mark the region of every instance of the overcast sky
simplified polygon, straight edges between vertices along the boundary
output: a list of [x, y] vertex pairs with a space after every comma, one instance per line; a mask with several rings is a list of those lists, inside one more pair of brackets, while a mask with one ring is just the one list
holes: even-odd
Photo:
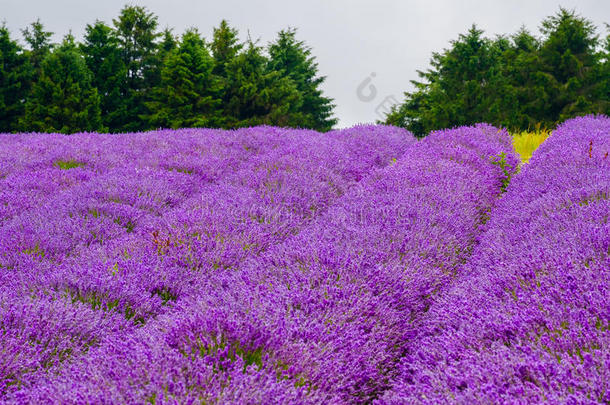
[[[173, 27], [176, 33], [182, 33], [187, 27], [197, 27], [207, 38], [211, 38], [212, 30], [223, 17], [239, 30], [242, 38], [246, 38], [249, 32], [253, 39], [259, 38], [263, 45], [273, 40], [277, 31], [289, 27], [298, 28], [298, 37], [311, 46], [319, 64], [320, 73], [328, 77], [323, 87], [326, 94], [334, 99], [340, 127], [377, 120], [379, 112], [395, 100], [400, 102], [404, 91], [410, 89], [409, 80], [417, 78], [416, 69], [427, 69], [431, 53], [447, 47], [450, 41], [476, 23], [489, 36], [514, 32], [523, 24], [537, 35], [541, 19], [557, 12], [560, 6], [576, 10], [580, 15], [589, 18], [605, 36], [604, 22], [610, 22], [610, 0], [507, 0], [503, 1], [399, 0], [362, 1], [358, 0], [250, 0], [246, 1], [226, 0], [207, 1], [201, 0], [133, 0], [128, 3], [145, 6], [159, 17], [160, 28]], [[39, 17], [48, 30], [55, 32], [57, 41], [71, 29], [76, 38], [81, 38], [85, 25], [98, 19], [111, 23], [127, 0], [0, 0], [0, 21], [4, 20], [13, 34], [20, 38], [20, 29]]]

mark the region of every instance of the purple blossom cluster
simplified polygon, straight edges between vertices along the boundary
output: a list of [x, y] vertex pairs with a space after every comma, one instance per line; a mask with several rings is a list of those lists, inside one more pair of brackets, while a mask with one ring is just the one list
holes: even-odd
[[[146, 345], [158, 319], [179, 314], [178, 304], [201, 294], [200, 286], [221, 278], [221, 274], [235, 272], [249, 256], [256, 256], [293, 235], [324, 212], [371, 171], [395, 161], [416, 141], [407, 131], [391, 127], [361, 126], [323, 134], [312, 131], [260, 127], [234, 131], [186, 130], [117, 135], [79, 134], [70, 136], [41, 134], [1, 135], [0, 140], [0, 399], [21, 402], [115, 402], [119, 384], [128, 384], [134, 395], [124, 400], [141, 398], [136, 381], [126, 380], [111, 388], [112, 378], [90, 392], [61, 398], [51, 395], [43, 382], [56, 377], [75, 382], [96, 377], [78, 366], [94, 360], [99, 367], [112, 366], [112, 353], [106, 360], [99, 357], [101, 352], [119, 353], [119, 345], [135, 339]], [[117, 371], [128, 366], [128, 357], [115, 356]], [[133, 373], [148, 373], [145, 365]], [[166, 347], [149, 347], [155, 354]]]
[[[111, 162], [65, 192], [57, 192], [37, 215], [12, 216], [0, 229], [12, 238], [3, 249], [20, 251], [3, 258], [3, 274], [8, 287], [2, 299], [2, 319], [10, 319], [17, 326], [3, 326], [9, 342], [0, 359], [13, 367], [3, 377], [3, 397], [10, 402], [49, 403], [234, 403], [367, 402], [383, 394], [400, 375], [398, 365], [435, 296], [452, 280], [473, 249], [506, 182], [515, 171], [518, 161], [507, 133], [486, 125], [435, 132], [417, 144], [406, 132], [387, 127], [361, 127], [324, 134], [263, 128], [224, 133], [172, 136], [165, 132], [155, 141], [143, 136], [141, 141], [153, 145], [158, 142], [187, 155], [192, 148], [214, 148], [215, 161], [193, 157], [159, 167], [154, 157], [142, 152], [133, 162], [112, 157]], [[65, 236], [65, 243], [37, 242], [48, 232]], [[93, 202], [100, 226], [90, 227], [90, 207]], [[31, 238], [33, 220], [49, 229]], [[94, 239], [77, 232], [80, 227], [97, 230]], [[27, 365], [19, 354], [27, 344], [31, 349]], [[33, 316], [45, 323], [43, 328], [31, 327]], [[108, 150], [126, 154], [124, 148], [107, 144]], [[61, 219], [49, 218], [51, 207], [61, 213]], [[186, 141], [188, 149], [172, 145]], [[87, 170], [90, 164], [70, 170]], [[69, 158], [81, 162], [82, 154]]]
[[506, 193], [492, 213], [486, 230], [468, 262], [459, 269], [454, 283], [439, 294], [421, 320], [399, 366], [400, 375], [379, 403], [397, 404], [408, 403], [610, 403], [610, 157], [610, 118], [589, 116], [570, 120], [561, 125], [534, 154], [532, 159], [511, 182]]

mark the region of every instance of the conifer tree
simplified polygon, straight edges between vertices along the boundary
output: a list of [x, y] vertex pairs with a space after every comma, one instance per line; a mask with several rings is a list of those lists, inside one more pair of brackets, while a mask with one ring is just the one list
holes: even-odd
[[19, 119], [23, 116], [25, 109], [25, 101], [28, 94], [28, 88], [32, 74], [32, 68], [23, 50], [15, 40], [11, 39], [9, 31], [5, 25], [0, 26], [0, 133], [17, 131]]
[[232, 62], [243, 48], [243, 44], [239, 42], [238, 33], [236, 29], [230, 27], [226, 20], [222, 20], [218, 28], [214, 28], [213, 33], [213, 39], [210, 45], [214, 62], [213, 74], [223, 77], [226, 76], [226, 65]]
[[161, 40], [158, 48], [160, 52], [166, 54], [172, 51], [178, 47], [178, 42], [177, 38], [173, 35], [173, 29], [167, 28], [163, 30], [161, 35], [162, 39]]
[[155, 127], [177, 128], [186, 127], [212, 127], [218, 125], [217, 116], [220, 102], [218, 98], [219, 84], [212, 73], [214, 62], [210, 55], [203, 39], [196, 29], [190, 29], [185, 32], [177, 49], [170, 50], [166, 58], [161, 74], [161, 84], [154, 90], [152, 100], [146, 104], [151, 112], [147, 118], [151, 125]]
[[96, 88], [100, 97], [100, 107], [103, 126], [112, 131], [124, 127], [127, 122], [127, 105], [122, 96], [126, 91], [126, 78], [127, 70], [122, 57], [118, 39], [113, 29], [101, 21], [97, 21], [92, 25], [87, 25], [83, 43], [79, 46], [86, 64], [92, 75], [92, 86]]
[[[236, 125], [237, 118], [227, 116], [232, 95], [232, 89], [236, 87], [230, 83], [228, 75], [228, 69], [229, 65], [234, 64], [237, 57], [242, 50], [244, 45], [239, 40], [237, 30], [231, 27], [227, 21], [223, 19], [218, 27], [213, 29], [213, 37], [210, 46], [212, 56], [214, 64], [212, 72], [216, 79], [219, 85], [219, 96], [222, 108], [217, 114], [216, 124], [221, 127], [230, 127]], [[232, 109], [236, 110], [237, 100], [234, 100]]]
[[267, 67], [268, 60], [263, 54], [261, 48], [252, 41], [248, 41], [246, 48], [241, 52], [226, 65], [226, 80], [225, 97], [227, 101], [223, 106], [224, 126], [231, 128], [265, 124], [269, 125], [286, 126], [291, 125], [291, 114], [302, 104], [302, 98], [293, 81], [276, 71], [269, 71]]
[[149, 114], [144, 103], [150, 98], [158, 73], [158, 65], [155, 60], [158, 49], [157, 41], [160, 35], [157, 31], [158, 21], [156, 16], [144, 7], [127, 5], [122, 9], [118, 18], [113, 20], [126, 70], [126, 87], [123, 96], [127, 106], [125, 123], [120, 130], [127, 131], [135, 131], [147, 129], [147, 123], [145, 117]]
[[498, 81], [496, 77], [499, 54], [493, 42], [483, 37], [483, 31], [473, 25], [466, 34], [461, 34], [457, 40], [451, 42], [451, 48], [441, 53], [433, 53], [431, 64], [432, 68], [426, 71], [418, 71], [418, 75], [425, 81], [411, 81], [415, 88], [415, 92], [405, 93], [405, 102], [389, 114], [386, 120], [388, 124], [404, 126], [419, 135], [423, 135], [431, 130], [475, 123], [480, 122], [487, 109], [486, 101], [495, 91], [492, 84]]
[[[148, 102], [153, 100], [154, 95], [153, 94], [160, 85], [161, 87], [161, 80], [162, 70], [167, 59], [171, 52], [176, 49], [178, 45], [178, 41], [170, 28], [165, 28], [160, 35], [160, 41], [157, 45], [157, 49], [152, 55], [150, 61], [150, 68], [147, 80], [147, 87], [151, 89], [147, 94], [147, 97], [144, 104], [148, 106]], [[146, 117], [150, 117], [150, 110], [146, 115]], [[150, 127], [150, 122], [147, 123], [148, 127]]]
[[22, 30], [22, 34], [26, 42], [29, 46], [29, 50], [27, 54], [34, 69], [39, 73], [42, 62], [54, 46], [53, 45], [50, 40], [53, 34], [53, 32], [45, 31], [44, 26], [38, 18], [36, 21], [30, 24], [30, 26]]
[[608, 33], [603, 42], [604, 47], [600, 50], [599, 57], [599, 63], [594, 72], [594, 80], [596, 83], [592, 89], [593, 97], [595, 101], [594, 107], [595, 111], [610, 116], [610, 25], [606, 24], [606, 29]]
[[325, 76], [318, 76], [318, 65], [311, 53], [311, 49], [302, 41], [296, 40], [296, 29], [288, 29], [279, 32], [276, 41], [270, 44], [268, 48], [270, 57], [269, 70], [280, 72], [282, 76], [292, 80], [303, 99], [302, 105], [297, 110], [291, 114], [291, 126], [297, 126], [315, 129], [321, 131], [329, 131], [338, 120], [332, 118], [333, 108], [332, 99], [324, 97], [320, 87], [325, 80]]
[[100, 113], [100, 102], [96, 87], [92, 86], [91, 74], [71, 35], [68, 35], [60, 46], [42, 61], [40, 77], [34, 85], [30, 96], [26, 104], [26, 112], [21, 124], [29, 131], [70, 133], [82, 131], [96, 131], [102, 128]]
[[482, 37], [481, 32], [474, 28], [451, 43], [451, 48], [440, 53], [433, 53], [430, 69], [424, 72], [418, 71], [422, 81], [413, 81], [414, 91], [405, 93], [405, 101], [386, 116], [385, 123], [406, 127], [421, 136], [434, 129], [480, 122], [487, 122], [512, 129], [531, 129], [539, 126], [551, 128], [567, 118], [592, 113], [610, 114], [610, 76], [608, 72], [608, 42], [605, 50], [600, 50], [599, 41], [592, 23], [570, 11], [561, 8], [558, 13], [544, 20], [541, 27], [542, 39], [537, 39], [523, 28], [510, 38], [500, 37], [493, 41]]
[[540, 60], [539, 50], [541, 42], [522, 26], [511, 38], [511, 46], [503, 52], [502, 59], [501, 73], [505, 81], [496, 86], [498, 89], [496, 94], [510, 93], [513, 97], [509, 102], [500, 98], [497, 99], [494, 106], [496, 111], [504, 111], [502, 118], [492, 122], [497, 125], [501, 125], [513, 129], [531, 129], [542, 124], [539, 120], [543, 113], [544, 105], [542, 101], [546, 97], [543, 85], [545, 80], [539, 72]]
[[591, 90], [599, 84], [598, 79], [609, 80], [609, 78], [601, 78], [596, 76], [600, 55], [596, 50], [599, 44], [594, 25], [589, 21], [568, 10], [561, 8], [559, 12], [543, 21], [541, 31], [545, 35], [545, 39], [540, 49], [541, 69], [546, 74], [547, 80], [544, 87], [548, 96], [549, 105], [545, 112], [544, 121], [551, 124], [559, 120], [564, 120], [573, 116], [595, 111], [596, 101]]

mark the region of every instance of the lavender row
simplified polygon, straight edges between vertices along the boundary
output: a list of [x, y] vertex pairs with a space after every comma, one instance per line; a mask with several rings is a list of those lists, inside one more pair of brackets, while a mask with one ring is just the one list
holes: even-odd
[[169, 174], [173, 172], [198, 174], [207, 181], [213, 181], [251, 155], [243, 152], [246, 148], [257, 151], [256, 135], [243, 131], [181, 130], [172, 132], [172, 137], [165, 131], [149, 133], [121, 135], [80, 134], [69, 137], [57, 134], [27, 134], [3, 135], [0, 139], [0, 191], [0, 221], [4, 221], [35, 207], [64, 191], [69, 192], [72, 187], [89, 182], [101, 174], [107, 174], [114, 169], [152, 170], [165, 169]]
[[[2, 390], [6, 392], [29, 386], [30, 381], [52, 369], [57, 370], [63, 361], [85, 355], [109, 336], [134, 334], [134, 326], [161, 312], [164, 306], [197, 291], [194, 285], [206, 272], [237, 265], [243, 258], [264, 250], [267, 239], [274, 241], [297, 231], [300, 226], [321, 212], [369, 170], [388, 163], [415, 140], [402, 130], [379, 127], [357, 127], [327, 135], [306, 131], [287, 131], [271, 128], [251, 129], [227, 133], [237, 147], [221, 147], [205, 136], [212, 145], [206, 145], [207, 150], [224, 153], [213, 158], [201, 152], [191, 156], [193, 144], [199, 144], [194, 133], [166, 133], [167, 156], [182, 156], [181, 171], [168, 170], [167, 162], [155, 165], [152, 157], [120, 160], [134, 145], [121, 141], [102, 158], [86, 161], [92, 173], [89, 180], [55, 193], [39, 206], [10, 219], [0, 228], [2, 249], [0, 274], [3, 284], [0, 306], [4, 331]], [[61, 160], [83, 162], [84, 149], [90, 156], [96, 140], [92, 134], [72, 137], [75, 151], [66, 143]], [[40, 170], [45, 170], [55, 159], [41, 159]], [[142, 134], [133, 134], [139, 144], [151, 142]], [[35, 164], [30, 164], [22, 173], [37, 169]], [[185, 249], [193, 260], [184, 261]], [[68, 171], [88, 170], [75, 166]], [[252, 157], [236, 158], [238, 154]], [[200, 170], [214, 166], [215, 170]]]
[[[238, 142], [239, 148], [263, 150], [238, 163], [232, 154], [244, 154], [243, 150], [225, 147], [227, 156], [218, 156], [221, 163], [216, 171], [225, 171], [224, 176], [215, 175], [215, 183], [206, 182], [202, 177], [152, 167], [136, 168], [126, 167], [112, 168], [89, 161], [90, 166], [98, 165], [95, 175], [83, 184], [61, 191], [50, 199], [34, 201], [36, 208], [26, 209], [2, 226], [0, 242], [1, 247], [0, 266], [12, 270], [23, 262], [26, 268], [41, 259], [56, 265], [67, 257], [79, 256], [79, 252], [95, 250], [116, 237], [134, 236], [137, 241], [147, 238], [152, 246], [166, 235], [150, 236], [167, 225], [169, 216], [175, 219], [174, 226], [189, 224], [178, 215], [186, 216], [198, 212], [200, 216], [207, 214], [209, 221], [207, 228], [214, 225], [214, 219], [269, 222], [263, 211], [257, 212], [256, 200], [263, 200], [263, 206], [276, 206], [288, 221], [307, 218], [345, 191], [350, 182], [358, 180], [363, 170], [387, 163], [391, 157], [401, 153], [413, 139], [391, 129], [377, 135], [374, 128], [360, 128], [329, 136], [301, 131], [285, 134], [271, 127], [259, 130], [241, 131], [242, 141]], [[367, 154], [344, 152], [346, 133], [352, 133], [352, 143], [362, 146], [371, 146]], [[233, 204], [232, 197], [238, 205], [233, 210], [246, 206], [250, 218], [235, 218], [238, 212], [229, 212], [225, 206]], [[209, 156], [202, 156], [202, 162], [190, 160], [190, 167], [209, 165]], [[109, 151], [108, 155], [118, 155], [126, 153], [120, 147]], [[350, 164], [350, 159], [360, 156], [363, 163]], [[177, 148], [172, 155], [189, 154]], [[80, 167], [74, 167], [68, 172], [84, 172]], [[277, 202], [264, 200], [273, 197], [285, 199]], [[70, 155], [71, 151], [63, 151], [64, 156]], [[178, 139], [186, 135], [178, 133]]]
[[470, 260], [459, 272], [458, 283], [433, 304], [401, 365], [401, 375], [380, 403], [610, 403], [610, 198], [610, 118], [600, 116], [574, 119], [562, 124], [537, 151], [510, 185], [507, 193], [491, 216], [489, 227]]
[[[248, 314], [238, 323], [229, 323], [222, 328], [224, 340], [270, 356], [261, 365], [313, 393], [312, 400], [347, 402], [367, 402], [385, 388], [406, 340], [405, 326], [415, 322], [428, 305], [429, 298], [439, 288], [450, 281], [457, 265], [467, 258], [486, 215], [500, 193], [503, 183], [516, 167], [518, 159], [512, 152], [508, 134], [489, 126], [482, 125], [434, 133], [410, 150], [392, 167], [379, 171], [312, 225], [295, 237], [251, 262], [238, 276], [242, 295], [236, 301], [237, 305], [224, 313]], [[189, 317], [189, 328], [175, 327], [171, 343], [185, 352], [195, 352], [205, 338], [210, 339], [209, 330], [194, 331], [192, 320], [208, 316], [198, 303]], [[250, 390], [243, 399], [266, 388], [247, 383], [238, 389]], [[214, 308], [213, 302], [206, 301], [203, 308]]]
[[105, 402], [231, 402], [248, 403], [368, 401], [385, 388], [408, 334], [403, 331], [425, 311], [429, 295], [451, 279], [456, 266], [467, 257], [488, 211], [493, 205], [507, 174], [518, 164], [507, 133], [485, 125], [436, 133], [412, 148], [392, 166], [378, 171], [347, 192], [338, 203], [295, 236], [256, 257], [251, 257], [234, 272], [211, 272], [207, 278], [198, 281], [198, 295], [178, 302], [171, 310], [125, 338], [110, 340], [58, 377], [37, 385], [36, 389], [15, 394], [15, 399]]
[[[197, 129], [130, 134], [103, 135], [97, 134], [80, 134], [69, 137], [57, 134], [4, 134], [0, 139], [0, 223], [25, 210], [35, 207], [57, 193], [91, 180], [95, 176], [107, 173], [114, 169], [155, 170], [190, 174], [200, 182], [217, 182], [226, 174], [237, 170], [243, 162], [266, 152], [303, 149], [317, 151], [324, 164], [350, 166], [351, 176], [356, 179], [368, 170], [375, 159], [382, 161], [389, 151], [400, 152], [404, 136], [400, 136], [398, 130], [387, 127], [360, 126], [347, 131], [333, 131], [327, 135], [305, 130], [291, 131], [270, 127], [262, 127], [229, 131]], [[360, 156], [362, 160], [346, 161], [347, 156]], [[321, 145], [321, 149], [313, 146], [312, 142]]]

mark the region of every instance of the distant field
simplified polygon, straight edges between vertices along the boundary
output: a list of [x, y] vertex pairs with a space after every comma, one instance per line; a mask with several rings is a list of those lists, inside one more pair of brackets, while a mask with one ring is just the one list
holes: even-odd
[[550, 135], [552, 131], [546, 130], [540, 130], [531, 132], [527, 131], [513, 134], [513, 144], [516, 152], [520, 155], [521, 159], [524, 163], [528, 162], [534, 152]]

